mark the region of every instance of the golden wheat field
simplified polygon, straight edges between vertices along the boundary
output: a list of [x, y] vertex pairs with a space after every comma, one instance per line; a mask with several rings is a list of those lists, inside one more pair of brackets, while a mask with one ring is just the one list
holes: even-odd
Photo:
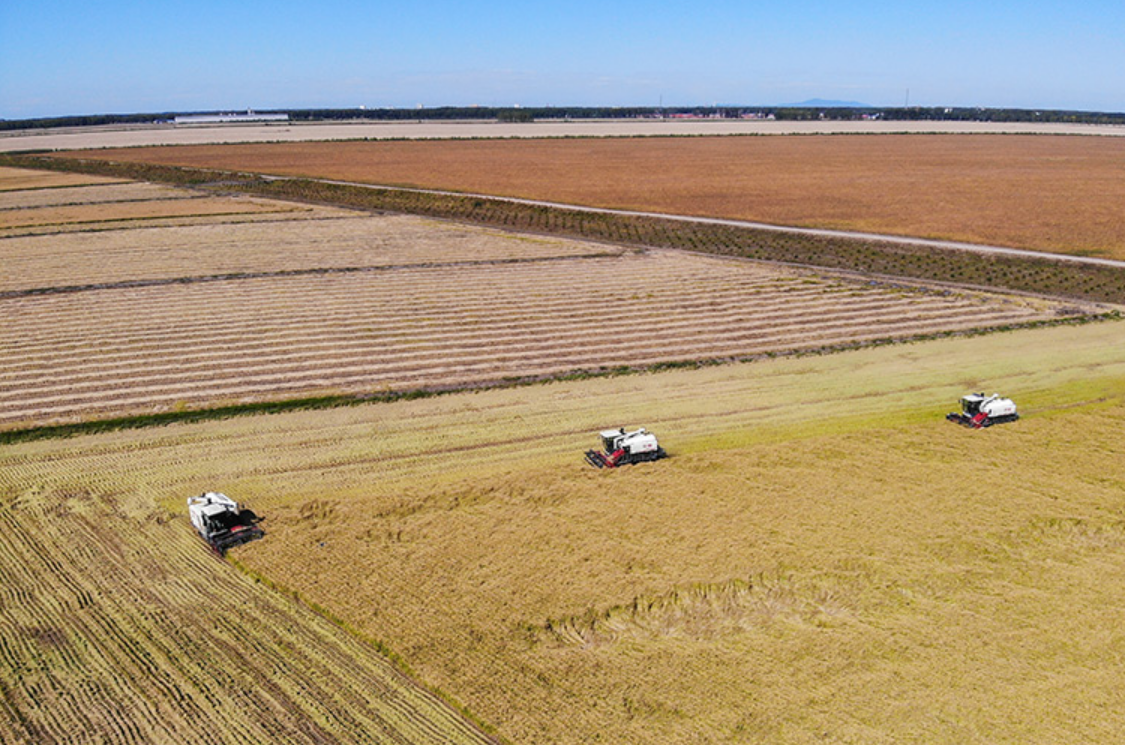
[[75, 157], [167, 164], [446, 189], [601, 206], [945, 239], [1125, 259], [1125, 139], [1110, 137], [961, 135], [846, 135], [790, 137], [686, 137], [270, 143], [121, 149], [78, 153]]
[[[114, 568], [102, 582], [133, 570], [159, 578], [187, 563], [210, 579], [221, 563], [188, 558], [193, 540], [182, 498], [206, 488], [222, 488], [267, 516], [268, 536], [232, 552], [238, 562], [398, 652], [420, 680], [454, 698], [513, 743], [1109, 742], [1125, 727], [1120, 594], [1125, 590], [1125, 462], [1119, 452], [1125, 418], [1125, 325], [1113, 322], [861, 350], [833, 355], [584, 381], [20, 444], [0, 450], [1, 515], [37, 536], [37, 556], [83, 557]], [[600, 428], [645, 424], [659, 435], [671, 458], [615, 471], [595, 471], [581, 461]], [[943, 421], [964, 391], [996, 388], [1019, 401], [1022, 420], [975, 433]], [[9, 661], [5, 681], [9, 709], [26, 715], [35, 690]], [[82, 581], [52, 590], [92, 615], [110, 601]], [[81, 679], [55, 674], [64, 721], [84, 710]], [[100, 553], [135, 532], [164, 539], [140, 552], [148, 568], [133, 567], [131, 547], [103, 560]], [[16, 637], [66, 662], [69, 647], [47, 646], [48, 631]], [[5, 592], [4, 621], [10, 625], [16, 606], [51, 594]], [[14, 548], [1, 565], [9, 576], [32, 573]], [[174, 548], [176, 567], [158, 563], [158, 545]], [[127, 530], [115, 533], [100, 525], [107, 513]], [[53, 577], [61, 565], [44, 561], [43, 574]], [[5, 548], [26, 533], [6, 531]]]
[[[257, 199], [148, 196], [113, 184], [110, 196], [87, 187], [75, 197], [101, 201], [65, 206], [0, 206], [0, 221], [53, 230], [69, 209], [76, 223], [47, 234], [0, 236], [6, 267], [0, 279], [0, 429], [288, 398], [456, 387], [620, 367], [725, 359], [1001, 326], [1049, 319], [1082, 309], [1041, 299], [884, 285], [831, 275], [666, 250], [634, 250], [555, 238], [529, 236], [399, 216], [378, 216]], [[137, 214], [204, 218], [209, 212], [238, 214], [239, 223], [152, 226]], [[268, 222], [254, 221], [264, 211], [277, 216]], [[81, 220], [99, 215], [95, 230]]]

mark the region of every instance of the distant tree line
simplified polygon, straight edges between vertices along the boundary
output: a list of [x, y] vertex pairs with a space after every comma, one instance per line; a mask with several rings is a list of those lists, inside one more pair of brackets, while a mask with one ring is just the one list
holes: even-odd
[[[695, 117], [735, 119], [745, 117], [772, 118], [779, 120], [829, 120], [840, 121], [870, 119], [894, 121], [920, 121], [1044, 122], [1125, 125], [1125, 113], [961, 107], [749, 107], [727, 106], [703, 107], [473, 107], [312, 109], [263, 111], [258, 113], [287, 113], [293, 122], [372, 120], [393, 121], [489, 120], [511, 122], [529, 122], [537, 120], [569, 120]], [[168, 112], [156, 113], [84, 115], [16, 120], [0, 120], [0, 130], [37, 129], [105, 125], [135, 125], [172, 122], [176, 115], [216, 113], [221, 112]]]

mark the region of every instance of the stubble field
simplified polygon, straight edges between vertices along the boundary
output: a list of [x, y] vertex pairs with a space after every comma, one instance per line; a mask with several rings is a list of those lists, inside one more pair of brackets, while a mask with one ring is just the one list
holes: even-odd
[[1125, 139], [1110, 137], [947, 135], [834, 136], [794, 137], [725, 137], [291, 143], [123, 149], [76, 153], [74, 157], [223, 169], [401, 185], [549, 200], [586, 205], [760, 221], [774, 224], [867, 231], [1125, 259]]
[[[81, 205], [102, 217], [75, 230], [1, 238], [7, 259], [0, 295], [6, 322], [0, 332], [0, 427], [15, 428], [287, 398], [457, 387], [588, 371], [735, 358], [1049, 320], [1075, 307], [1027, 298], [895, 287], [674, 251], [646, 251], [456, 226], [406, 217], [380, 217], [248, 198], [169, 198], [162, 194], [156, 199]], [[270, 222], [149, 226], [146, 221], [112, 218], [124, 206], [154, 215], [184, 216], [204, 200], [207, 207], [253, 219], [266, 210], [275, 216]], [[7, 210], [33, 225], [36, 215], [54, 225], [52, 208], [26, 206]], [[82, 195], [106, 200], [88, 188]]]
[[[1117, 441], [1125, 418], [1125, 346], [1121, 323], [1106, 323], [855, 351], [836, 355], [466, 394], [417, 401], [252, 418], [15, 445], [0, 453], [6, 519], [26, 519], [38, 500], [62, 517], [43, 545], [65, 544], [80, 501], [63, 493], [90, 494], [90, 504], [140, 504], [123, 522], [150, 535], [144, 510], [165, 510], [173, 519], [159, 529], [179, 552], [190, 549], [182, 496], [213, 485], [246, 500], [268, 517], [268, 537], [234, 551], [239, 564], [322, 607], [399, 653], [423, 682], [445, 691], [514, 743], [843, 742], [992, 743], [1106, 742], [1120, 730], [1125, 649], [1119, 605], [1125, 557], [1121, 510], [1125, 475]], [[659, 434], [671, 458], [615, 472], [591, 470], [580, 458], [600, 427], [643, 423]], [[1018, 390], [1023, 420], [974, 434], [941, 417], [965, 389]], [[109, 532], [80, 544], [97, 561]]]

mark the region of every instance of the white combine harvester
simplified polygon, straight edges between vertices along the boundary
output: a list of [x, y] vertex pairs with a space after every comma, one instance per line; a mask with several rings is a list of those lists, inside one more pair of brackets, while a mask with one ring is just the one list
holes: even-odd
[[242, 508], [233, 500], [224, 494], [217, 492], [208, 492], [198, 496], [189, 497], [187, 501], [191, 522], [204, 540], [220, 555], [230, 548], [264, 536], [264, 530], [257, 525], [262, 519], [251, 510]]
[[1019, 418], [1014, 402], [995, 393], [988, 397], [982, 392], [961, 397], [962, 412], [950, 412], [946, 418], [951, 421], [973, 428], [978, 429], [996, 424], [1014, 421]]
[[599, 434], [603, 444], [603, 451], [588, 450], [585, 455], [587, 462], [598, 468], [613, 468], [623, 465], [656, 460], [667, 456], [666, 452], [659, 446], [656, 436], [642, 428], [629, 432], [623, 428], [603, 431]]

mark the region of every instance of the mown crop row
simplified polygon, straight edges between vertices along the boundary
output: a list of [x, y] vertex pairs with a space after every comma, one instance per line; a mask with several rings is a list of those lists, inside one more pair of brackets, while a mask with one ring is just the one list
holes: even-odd
[[110, 230], [3, 238], [6, 270], [0, 278], [0, 297], [22, 294], [59, 292], [129, 283], [152, 284], [261, 276], [386, 270], [394, 266], [544, 260], [564, 257], [617, 254], [626, 248], [599, 246], [555, 238], [497, 240], [495, 231], [469, 226], [437, 225], [431, 220], [410, 216], [377, 219], [340, 210], [318, 210], [275, 213], [272, 221], [176, 226], [158, 230]]
[[563, 375], [577, 371], [751, 357], [768, 353], [1041, 321], [1057, 317], [1057, 305], [921, 292], [907, 292], [673, 252], [652, 252], [599, 258], [592, 257], [478, 266], [455, 265], [345, 274], [310, 274], [185, 284], [175, 283], [5, 298], [8, 322], [0, 336], [7, 353], [0, 356], [0, 420], [10, 428], [26, 423], [68, 422], [95, 414], [155, 412], [250, 400], [490, 384], [510, 378]]
[[838, 237], [831, 237], [616, 214], [601, 214], [480, 197], [390, 188], [372, 188], [301, 179], [267, 180], [248, 174], [157, 165], [107, 162], [95, 160], [11, 155], [0, 157], [0, 162], [27, 167], [67, 170], [170, 183], [219, 188], [363, 209], [401, 212], [453, 219], [515, 230], [563, 235], [631, 245], [673, 248], [916, 279], [1030, 292], [1102, 302], [1125, 302], [1125, 269], [1022, 256], [984, 255], [975, 252]]

